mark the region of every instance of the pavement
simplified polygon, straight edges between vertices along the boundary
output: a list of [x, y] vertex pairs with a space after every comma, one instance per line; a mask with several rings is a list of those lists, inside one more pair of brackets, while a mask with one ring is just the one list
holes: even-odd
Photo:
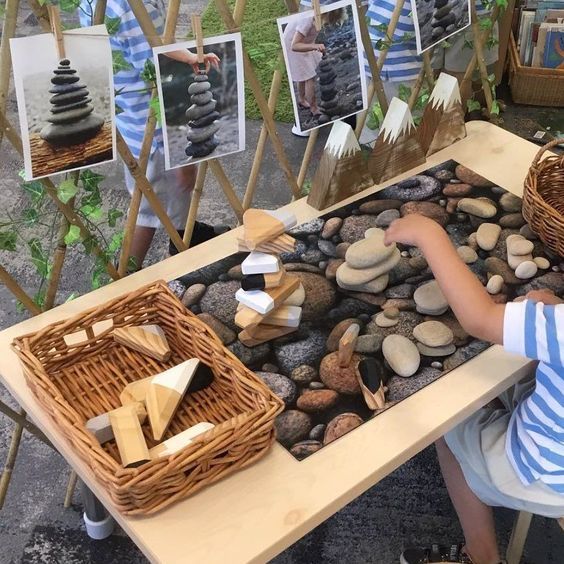
[[[397, 562], [401, 548], [410, 545], [427, 545], [432, 542], [458, 542], [462, 534], [442, 481], [433, 448], [430, 446], [274, 559], [275, 564], [311, 563], [386, 564]], [[63, 500], [70, 469], [61, 457], [25, 431], [5, 507], [0, 512], [0, 563], [63, 563], [67, 564], [144, 563], [146, 559], [120, 529], [106, 541], [92, 541], [84, 533], [80, 493], [75, 491], [71, 508], [63, 509]], [[525, 550], [525, 563], [530, 564], [561, 564], [564, 551], [564, 535], [554, 520], [535, 517]], [[263, 159], [254, 206], [273, 208], [290, 202], [291, 195], [269, 142]], [[18, 172], [23, 166], [16, 153], [4, 142], [0, 155], [0, 188], [4, 210], [22, 210], [25, 206], [25, 197], [18, 181]], [[562, 123], [562, 110], [509, 106], [504, 118], [510, 130], [527, 137], [549, 121], [555, 129]], [[241, 198], [249, 175], [261, 123], [247, 120], [247, 151], [220, 160]], [[63, 301], [72, 291], [87, 292], [90, 287], [90, 261], [71, 248], [66, 261], [58, 300]], [[212, 223], [235, 223], [235, 219], [216, 180], [208, 174], [198, 219]], [[129, 198], [123, 186], [122, 164], [114, 163], [100, 168], [106, 178], [103, 184], [104, 206], [126, 210]], [[37, 284], [37, 278], [24, 253], [0, 252], [0, 262], [26, 290], [33, 291]], [[280, 124], [279, 133], [294, 171], [298, 169], [307, 140], [292, 136], [288, 125]], [[0, 285], [0, 329], [8, 327], [25, 317], [15, 311], [15, 299]], [[507, 544], [514, 512], [496, 508], [495, 514], [501, 547]], [[13, 427], [12, 421], [0, 415], [0, 462], [5, 460]], [[146, 263], [157, 262], [166, 256], [167, 236], [158, 232]], [[39, 32], [26, 7], [21, 10], [18, 34], [25, 35]], [[8, 114], [13, 123], [17, 123], [13, 92], [9, 99]], [[188, 20], [187, 7], [183, 4], [179, 27], [185, 30]], [[0, 398], [13, 407], [17, 407], [6, 391], [0, 387]], [[325, 132], [318, 142], [313, 162], [317, 161], [324, 143]], [[206, 2], [199, 0], [190, 8], [197, 11]], [[374, 438], [374, 448], [378, 449], [378, 437]]]

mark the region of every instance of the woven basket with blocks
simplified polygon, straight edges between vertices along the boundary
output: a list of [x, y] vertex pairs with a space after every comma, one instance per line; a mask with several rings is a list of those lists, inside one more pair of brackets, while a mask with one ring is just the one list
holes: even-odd
[[[151, 514], [256, 461], [267, 452], [274, 440], [274, 419], [283, 407], [282, 402], [226, 348], [208, 326], [186, 309], [162, 281], [117, 298], [68, 320], [57, 322], [37, 332], [16, 338], [12, 346], [22, 364], [26, 380], [31, 390], [82, 459], [86, 462], [109, 493], [116, 506], [126, 515]], [[119, 394], [127, 383], [157, 374], [194, 356], [212, 368], [215, 378], [210, 386], [198, 392], [187, 394], [181, 403], [164, 438], [167, 439], [200, 422], [207, 421], [216, 426], [170, 457], [150, 461], [136, 468], [122, 468], [115, 440], [101, 446], [92, 434], [86, 430], [85, 422], [91, 418], [120, 407]], [[164, 331], [172, 352], [169, 362], [160, 362], [116, 343], [112, 336], [113, 328], [157, 323]], [[147, 426], [143, 430], [149, 448], [156, 445]]]

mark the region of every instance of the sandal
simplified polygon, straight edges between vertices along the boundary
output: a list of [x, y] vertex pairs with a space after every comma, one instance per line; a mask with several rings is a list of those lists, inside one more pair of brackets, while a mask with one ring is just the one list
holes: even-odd
[[472, 564], [472, 560], [468, 556], [463, 550], [464, 545], [462, 543], [458, 544], [454, 544], [449, 547], [437, 544], [433, 544], [430, 548], [409, 548], [403, 551], [400, 557], [400, 564], [425, 564], [438, 562], [449, 563], [453, 564], [458, 563]]

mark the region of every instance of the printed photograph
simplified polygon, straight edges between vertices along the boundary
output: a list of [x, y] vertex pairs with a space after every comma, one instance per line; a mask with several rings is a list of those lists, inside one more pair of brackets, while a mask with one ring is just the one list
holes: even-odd
[[412, 5], [415, 28], [417, 51], [420, 54], [469, 26], [470, 22], [470, 0], [415, 0]]
[[172, 169], [245, 150], [244, 80], [241, 35], [237, 33], [204, 39], [204, 63], [197, 63], [196, 41], [183, 42], [154, 49], [158, 89], [163, 127], [163, 136], [165, 151], [165, 169]]
[[300, 134], [332, 122], [359, 113], [367, 108], [366, 78], [364, 72], [363, 54], [357, 9], [354, 0], [346, 0], [321, 7], [321, 26], [317, 31], [314, 14], [312, 10], [279, 19], [278, 24], [286, 66], [289, 78], [296, 122], [295, 127]]
[[115, 119], [113, 78], [111, 49], [105, 26], [101, 25], [64, 32], [64, 57], [59, 57], [54, 35], [47, 34], [11, 39], [11, 50], [15, 85], [24, 154], [25, 179], [30, 180], [115, 160]]

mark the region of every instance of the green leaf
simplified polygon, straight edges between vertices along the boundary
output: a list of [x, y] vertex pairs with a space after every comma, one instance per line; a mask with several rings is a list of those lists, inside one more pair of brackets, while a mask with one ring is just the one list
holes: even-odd
[[153, 111], [155, 115], [155, 119], [160, 126], [162, 122], [162, 120], [161, 108], [158, 96], [156, 96], [150, 100], [150, 107]]
[[0, 250], [4, 250], [14, 252], [12, 251], [16, 251], [16, 247], [17, 235], [16, 231], [11, 230], [9, 231], [0, 232]]
[[498, 6], [503, 9], [507, 8], [508, 4], [508, 0], [496, 0]]
[[105, 178], [102, 174], [95, 173], [87, 169], [81, 172], [80, 176], [80, 180], [82, 181], [84, 189], [89, 192], [91, 192], [97, 189], [100, 183]]
[[309, 180], [304, 181], [301, 191], [303, 197], [309, 195], [312, 187], [312, 181], [308, 179]]
[[121, 71], [128, 70], [133, 68], [131, 64], [126, 61], [122, 52], [118, 50], [112, 50], [112, 57], [113, 73], [116, 74]]
[[494, 84], [496, 80], [496, 76], [495, 73], [493, 73], [488, 75], [487, 79], [490, 84]]
[[28, 245], [31, 255], [32, 262], [36, 268], [39, 275], [44, 278], [48, 278], [50, 271], [50, 267], [48, 259], [48, 255], [44, 251], [41, 242], [36, 238], [32, 238], [28, 243]]
[[411, 88], [403, 84], [400, 84], [398, 88], [398, 96], [402, 101], [406, 102], [409, 100], [412, 91]]
[[46, 293], [45, 289], [40, 289], [35, 295], [33, 298], [34, 303], [41, 309], [43, 309], [45, 305]]
[[67, 179], [60, 183], [57, 189], [57, 195], [60, 201], [64, 203], [68, 203], [70, 199], [76, 195], [78, 191], [78, 187], [72, 179]]
[[493, 26], [493, 22], [490, 17], [486, 17], [479, 20], [479, 28], [482, 30], [488, 30], [492, 28]]
[[492, 104], [491, 111], [489, 112], [493, 115], [499, 115], [500, 113], [500, 108], [499, 104], [497, 100], [494, 100]]
[[87, 204], [80, 206], [80, 210], [88, 219], [96, 221], [102, 218], [103, 212], [102, 208], [98, 205], [93, 205]]
[[152, 83], [156, 82], [156, 71], [154, 63], [151, 59], [147, 59], [145, 62], [143, 71], [141, 72], [140, 77], [143, 81]]
[[113, 208], [109, 210], [108, 211], [108, 225], [111, 227], [115, 227], [118, 219], [122, 217], [124, 215], [122, 211]]
[[95, 238], [93, 236], [89, 236], [82, 240], [82, 244], [86, 253], [89, 254], [91, 253], [94, 247], [97, 242]]
[[478, 112], [481, 108], [481, 105], [479, 101], [473, 99], [469, 99], [468, 101], [467, 99], [467, 108], [468, 112], [470, 112], [478, 110]]
[[25, 192], [30, 196], [32, 203], [36, 204], [40, 202], [44, 195], [44, 188], [41, 182], [37, 181], [32, 181], [30, 182], [26, 182], [21, 185]]
[[67, 298], [65, 301], [65, 303], [67, 303], [75, 299], [79, 296], [79, 293], [77, 292], [72, 292]]
[[371, 129], [375, 130], [379, 128], [384, 118], [384, 116], [379, 103], [375, 103], [370, 110], [368, 114], [367, 126]]
[[115, 114], [116, 116], [124, 112], [124, 111], [118, 104], [114, 104], [115, 106]]
[[74, 12], [80, 5], [80, 0], [60, 0], [59, 3], [60, 9], [66, 12]]
[[127, 263], [127, 271], [130, 272], [135, 272], [140, 269], [139, 268], [137, 259], [133, 256], [130, 256]]
[[67, 233], [64, 238], [65, 244], [70, 246], [77, 243], [81, 238], [81, 232], [79, 227], [75, 225], [71, 225]]
[[30, 226], [34, 225], [38, 220], [39, 215], [36, 209], [32, 208], [29, 208], [22, 211], [21, 217], [25, 225]]
[[108, 246], [108, 252], [113, 254], [114, 253], [120, 249], [122, 245], [125, 233], [123, 232], [118, 232], [120, 233], [115, 233], [112, 237]]
[[119, 17], [111, 17], [105, 16], [105, 18], [104, 22], [109, 35], [113, 35], [116, 34], [119, 29], [121, 22], [121, 18]]

